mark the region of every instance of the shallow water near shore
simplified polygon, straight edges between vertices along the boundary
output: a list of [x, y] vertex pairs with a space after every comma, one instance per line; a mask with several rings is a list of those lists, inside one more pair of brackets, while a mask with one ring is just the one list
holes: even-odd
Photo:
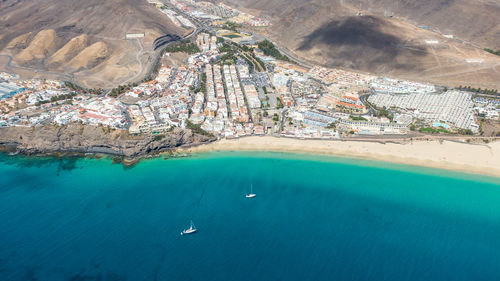
[[[193, 157], [167, 160], [155, 159], [141, 162], [132, 168], [112, 164], [110, 159], [67, 158], [63, 159], [0, 156], [0, 280], [500, 280], [500, 179], [439, 170], [353, 159], [279, 153], [222, 152], [202, 154]], [[188, 236], [180, 236], [180, 232], [188, 226], [192, 218], [199, 232]], [[252, 185], [257, 197], [252, 199], [244, 198]]]

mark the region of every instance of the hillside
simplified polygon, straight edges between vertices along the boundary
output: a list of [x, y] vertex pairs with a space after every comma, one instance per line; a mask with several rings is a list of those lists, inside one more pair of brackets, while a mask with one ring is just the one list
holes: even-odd
[[[172, 24], [168, 18], [144, 0], [23, 0], [2, 0], [0, 6], [0, 53], [12, 57], [11, 66], [0, 65], [0, 69], [8, 68], [26, 77], [43, 75], [44, 71], [52, 74], [61, 73], [66, 80], [69, 75], [77, 82], [89, 87], [98, 87], [109, 88], [135, 77], [140, 78], [147, 72], [155, 54], [152, 48], [152, 41], [165, 33], [183, 35], [189, 32]], [[144, 33], [146, 37], [136, 40], [125, 40], [126, 33]]]
[[49, 54], [53, 52], [56, 48], [56, 39], [57, 41], [55, 30], [51, 29], [40, 31], [31, 41], [28, 46], [19, 53], [15, 58], [18, 61], [23, 63], [28, 62], [44, 59]]
[[[257, 30], [294, 53], [300, 58], [324, 65], [348, 68], [392, 76], [452, 85], [474, 85], [479, 87], [500, 88], [500, 57], [484, 52], [482, 48], [500, 49], [500, 1], [428, 0], [421, 1], [403, 0], [259, 0], [227, 0], [227, 4], [272, 18], [273, 26], [266, 30]], [[418, 27], [424, 25], [429, 26], [429, 30]], [[453, 39], [444, 37], [444, 35], [453, 35]]]
[[74, 57], [81, 51], [88, 46], [89, 42], [89, 37], [85, 34], [83, 34], [73, 38], [61, 48], [56, 52], [52, 55], [48, 61], [49, 64], [62, 64], [68, 61], [73, 57]]

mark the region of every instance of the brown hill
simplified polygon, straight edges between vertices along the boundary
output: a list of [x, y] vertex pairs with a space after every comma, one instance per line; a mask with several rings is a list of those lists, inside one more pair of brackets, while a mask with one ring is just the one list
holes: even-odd
[[83, 34], [73, 38], [61, 48], [56, 52], [52, 55], [48, 61], [48, 64], [60, 64], [68, 61], [89, 45], [89, 37], [85, 34]]
[[392, 15], [406, 18], [410, 22], [416, 25], [425, 25], [444, 34], [453, 34], [461, 39], [476, 43], [484, 47], [488, 47], [494, 49], [500, 49], [500, 1], [496, 0], [357, 0], [352, 2], [357, 7], [361, 7], [361, 10], [368, 10], [379, 14], [388, 16]]
[[355, 15], [359, 12], [366, 14], [372, 14], [384, 17], [400, 17], [417, 26], [428, 26], [445, 34], [452, 34], [464, 40], [474, 42], [484, 47], [488, 47], [492, 49], [500, 49], [500, 4], [499, 0], [348, 0], [228, 0], [223, 1], [238, 7], [244, 7], [258, 10], [274, 18], [279, 26], [288, 27], [283, 23], [292, 22], [301, 24], [310, 20], [312, 16], [321, 16], [313, 18], [321, 24], [339, 17]]
[[47, 30], [43, 30], [38, 33], [24, 50], [21, 51], [15, 58], [17, 62], [23, 63], [32, 62], [30, 61], [44, 59], [45, 57], [56, 49], [56, 33], [52, 28]]
[[68, 63], [68, 65], [73, 71], [77, 71], [83, 69], [91, 68], [96, 65], [107, 57], [108, 53], [108, 48], [104, 42], [97, 42], [83, 50]]
[[30, 32], [23, 34], [16, 37], [9, 42], [6, 48], [9, 49], [20, 48], [24, 48], [28, 45], [28, 41], [32, 33]]
[[[500, 48], [500, 8], [499, 1], [431, 0], [257, 0], [226, 0], [230, 5], [268, 17], [272, 20], [273, 26], [264, 31], [260, 29], [256, 30], [276, 42], [302, 59], [328, 66], [343, 67], [385, 75], [452, 85], [471, 85], [490, 88], [500, 88], [500, 57], [486, 53], [482, 48], [489, 47], [493, 49]], [[454, 39], [444, 38], [444, 34], [454, 34]], [[429, 26], [429, 30], [417, 27], [422, 25]]]
[[[76, 81], [88, 87], [110, 87], [128, 81], [132, 78], [139, 80], [147, 73], [155, 57], [152, 46], [154, 39], [167, 33], [184, 36], [189, 31], [176, 27], [164, 14], [144, 0], [42, 0], [0, 0], [0, 32], [3, 36], [0, 40], [0, 51], [15, 58], [13, 62], [33, 69], [33, 75], [39, 75], [45, 72], [36, 70], [60, 71], [62, 76], [66, 70], [64, 66], [86, 47], [99, 41], [106, 45], [108, 60], [103, 64], [101, 54], [96, 54], [99, 63], [85, 63], [89, 69], [82, 75], [75, 76]], [[28, 36], [17, 38], [30, 32], [36, 34], [43, 30], [53, 30], [54, 42], [43, 46], [43, 51], [37, 51], [30, 48], [35, 38]], [[107, 72], [106, 68], [116, 74], [105, 81], [92, 77], [103, 71]], [[126, 33], [144, 33], [145, 37], [138, 40], [125, 40]], [[15, 48], [10, 49], [6, 48], [12, 40], [16, 41]], [[71, 39], [83, 35], [87, 36], [88, 40], [75, 40]], [[29, 76], [28, 68], [22, 68], [24, 76]], [[142, 64], [141, 73], [137, 75], [137, 66]], [[114, 72], [117, 68], [128, 71]], [[27, 40], [25, 45], [18, 43]]]

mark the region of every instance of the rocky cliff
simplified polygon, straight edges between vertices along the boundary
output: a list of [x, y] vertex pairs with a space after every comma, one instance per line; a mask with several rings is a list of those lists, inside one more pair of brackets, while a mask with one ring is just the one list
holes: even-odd
[[49, 125], [41, 127], [12, 127], [0, 129], [0, 145], [5, 146], [15, 146], [18, 152], [25, 154], [39, 154], [63, 152], [96, 153], [101, 153], [131, 157], [139, 157], [145, 155], [159, 152], [183, 146], [191, 146], [216, 140], [215, 138], [193, 133], [192, 131], [177, 128], [167, 134], [154, 136], [146, 135], [134, 136], [123, 130], [114, 130], [103, 127], [92, 126], [77, 124], [62, 126], [55, 126]]

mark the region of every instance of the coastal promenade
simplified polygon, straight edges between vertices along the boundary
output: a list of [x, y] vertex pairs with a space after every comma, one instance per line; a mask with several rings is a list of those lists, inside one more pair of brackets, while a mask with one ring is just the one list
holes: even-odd
[[469, 144], [451, 140], [414, 140], [396, 143], [386, 139], [382, 142], [370, 141], [341, 141], [303, 140], [265, 136], [263, 137], [249, 137], [237, 139], [225, 139], [215, 142], [185, 149], [185, 152], [196, 153], [218, 151], [271, 151], [327, 155], [358, 158], [383, 161], [418, 166], [442, 169], [500, 177], [500, 141], [485, 144]]

